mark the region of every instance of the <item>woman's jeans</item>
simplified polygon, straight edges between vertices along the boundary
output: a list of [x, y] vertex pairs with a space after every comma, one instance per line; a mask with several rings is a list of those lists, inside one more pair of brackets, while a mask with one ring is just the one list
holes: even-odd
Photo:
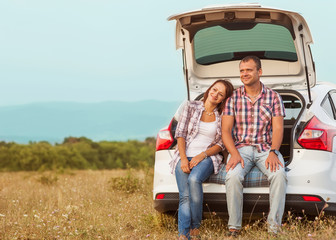
[[[225, 182], [226, 186], [227, 206], [228, 207], [229, 219], [228, 225], [230, 229], [240, 229], [242, 224], [243, 194], [243, 187], [242, 183], [246, 174], [250, 171], [252, 167], [256, 165], [267, 177], [270, 184], [269, 197], [270, 205], [270, 209], [267, 220], [269, 227], [268, 231], [276, 233], [280, 227], [284, 210], [287, 184], [287, 176], [284, 168], [279, 165], [279, 170], [271, 172], [265, 165], [265, 163], [270, 151], [260, 152], [257, 151], [256, 147], [250, 146], [238, 148], [239, 153], [244, 160], [244, 169], [239, 162], [234, 169], [230, 169], [227, 173]], [[281, 153], [278, 157], [284, 167], [284, 161]]]
[[[213, 163], [210, 157], [208, 157], [203, 160], [196, 166], [192, 169], [190, 173], [184, 173], [181, 168], [181, 159], [177, 164], [175, 172], [176, 178], [177, 183], [179, 191], [179, 198], [178, 221], [178, 227], [179, 235], [186, 235], [189, 239], [189, 233], [190, 229], [199, 228], [201, 223], [203, 208], [203, 191], [202, 184], [214, 171]], [[188, 158], [189, 162], [192, 158]]]

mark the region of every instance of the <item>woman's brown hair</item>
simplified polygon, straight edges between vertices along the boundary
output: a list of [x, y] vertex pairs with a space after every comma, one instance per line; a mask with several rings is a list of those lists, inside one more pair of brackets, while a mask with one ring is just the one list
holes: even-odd
[[207, 100], [210, 89], [216, 84], [218, 83], [222, 83], [225, 87], [226, 91], [225, 92], [225, 97], [222, 102], [219, 103], [216, 107], [220, 115], [224, 109], [226, 101], [229, 97], [233, 94], [234, 88], [229, 79], [218, 79], [208, 88], [204, 94], [203, 100], [204, 104], [206, 100]]

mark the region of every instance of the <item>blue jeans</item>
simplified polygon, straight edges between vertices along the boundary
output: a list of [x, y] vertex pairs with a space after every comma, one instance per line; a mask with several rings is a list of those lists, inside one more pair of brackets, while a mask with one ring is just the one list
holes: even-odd
[[[273, 232], [276, 233], [281, 226], [281, 223], [284, 210], [287, 184], [287, 178], [285, 170], [283, 167], [279, 166], [280, 169], [273, 172], [266, 168], [265, 163], [270, 151], [260, 152], [260, 154], [254, 146], [248, 146], [237, 149], [244, 160], [244, 168], [238, 163], [234, 169], [230, 169], [227, 173], [225, 182], [226, 186], [226, 190], [227, 204], [229, 216], [229, 221], [228, 223], [229, 229], [240, 229], [242, 224], [243, 194], [243, 187], [242, 183], [246, 174], [250, 171], [252, 167], [256, 165], [268, 178], [270, 185], [269, 199], [270, 203], [270, 209], [267, 220], [269, 232]], [[284, 161], [281, 153], [278, 157], [284, 166]]]
[[[213, 163], [210, 157], [208, 157], [200, 162], [198, 165], [193, 168], [189, 174], [182, 171], [181, 166], [181, 159], [177, 164], [175, 172], [176, 179], [179, 191], [179, 198], [178, 221], [178, 227], [179, 235], [184, 235], [189, 238], [189, 233], [190, 229], [199, 228], [201, 223], [203, 208], [203, 189], [202, 184], [214, 171]], [[189, 162], [192, 158], [188, 158]]]

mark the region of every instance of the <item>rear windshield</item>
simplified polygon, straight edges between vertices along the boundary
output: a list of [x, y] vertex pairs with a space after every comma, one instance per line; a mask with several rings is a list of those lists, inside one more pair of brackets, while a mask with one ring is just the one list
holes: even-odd
[[294, 42], [291, 34], [288, 29], [280, 25], [261, 23], [254, 24], [248, 28], [244, 27], [244, 23], [237, 23], [233, 30], [223, 25], [221, 26], [218, 25], [199, 30], [195, 35], [194, 40], [194, 51], [196, 62], [202, 65], [207, 65], [226, 61], [239, 60], [248, 55], [255, 55], [262, 59], [272, 59], [293, 62], [298, 61]]

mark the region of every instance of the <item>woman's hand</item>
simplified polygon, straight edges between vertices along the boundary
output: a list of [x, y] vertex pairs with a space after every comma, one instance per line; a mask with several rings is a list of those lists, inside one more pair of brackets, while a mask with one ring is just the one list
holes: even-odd
[[192, 158], [190, 162], [189, 161], [189, 165], [190, 169], [191, 169], [196, 166], [197, 166], [197, 164], [203, 160], [205, 156], [203, 152], [199, 154]]
[[181, 159], [181, 168], [184, 173], [190, 173], [190, 171], [189, 162], [187, 158], [183, 159]]

